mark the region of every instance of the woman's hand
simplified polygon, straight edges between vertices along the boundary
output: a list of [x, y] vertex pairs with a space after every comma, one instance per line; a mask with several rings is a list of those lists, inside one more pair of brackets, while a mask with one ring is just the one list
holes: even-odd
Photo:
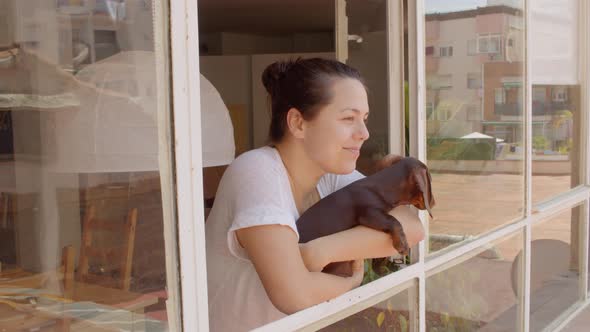
[[324, 256], [317, 246], [317, 242], [311, 241], [306, 243], [300, 243], [299, 248], [305, 265], [307, 269], [311, 272], [321, 272], [324, 268], [324, 267], [330, 263]]
[[354, 288], [358, 287], [362, 283], [364, 275], [364, 259], [358, 259], [360, 260], [355, 260], [351, 262], [352, 275], [350, 279], [352, 283], [352, 287]]

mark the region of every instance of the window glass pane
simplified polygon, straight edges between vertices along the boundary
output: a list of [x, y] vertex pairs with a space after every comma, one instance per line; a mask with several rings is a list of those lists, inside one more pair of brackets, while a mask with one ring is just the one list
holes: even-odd
[[519, 278], [522, 267], [520, 261], [515, 258], [522, 250], [522, 235], [519, 233], [497, 241], [477, 250], [475, 257], [473, 252], [456, 259], [460, 263], [444, 271], [427, 277], [426, 284], [426, 331], [517, 331], [519, 326], [518, 317], [521, 305], [520, 301]]
[[582, 266], [580, 259], [580, 237], [582, 210], [582, 206], [578, 206], [561, 213], [532, 227], [531, 257], [530, 314], [530, 323], [531, 331], [540, 331], [555, 320], [558, 316], [579, 300], [579, 273]]
[[411, 305], [410, 301], [412, 294], [416, 294], [417, 289], [415, 285], [410, 288], [402, 291], [386, 300], [337, 322], [322, 329], [320, 331], [324, 332], [355, 331], [380, 331], [405, 332], [412, 331], [415, 327], [411, 317], [417, 317], [416, 307]]
[[480, 37], [479, 40], [479, 53], [488, 53], [489, 51], [489, 45], [488, 47], [489, 40], [487, 36], [485, 37]]
[[532, 107], [532, 121], [533, 129], [532, 156], [533, 160], [532, 197], [533, 204], [548, 200], [583, 183], [580, 176], [582, 171], [581, 154], [581, 134], [582, 114], [585, 110], [581, 109], [581, 90], [578, 65], [579, 61], [579, 1], [575, 0], [552, 1], [539, 0], [531, 3], [531, 17], [535, 30], [531, 42], [533, 96]]
[[534, 85], [535, 94], [532, 105], [533, 117], [533, 176], [532, 181], [533, 189], [532, 194], [533, 204], [544, 201], [579, 185], [583, 182], [580, 176], [581, 171], [580, 164], [580, 118], [581, 114], [580, 85]]
[[0, 3], [0, 22], [9, 29], [0, 29], [0, 286], [2, 290], [0, 318], [13, 317], [13, 320], [0, 319], [0, 330], [83, 330], [165, 330], [178, 324], [178, 296], [171, 292], [179, 288], [176, 276], [176, 247], [172, 164], [168, 157], [171, 153], [168, 95], [170, 82], [166, 62], [167, 48], [155, 46], [154, 30], [168, 36], [167, 6], [160, 3], [154, 9], [151, 1], [55, 1], [9, 0]]
[[500, 41], [501, 43], [500, 37], [496, 36], [492, 36], [490, 39], [489, 50], [490, 53], [498, 53], [500, 50]]
[[[523, 122], [524, 42], [514, 43], [512, 47], [502, 48], [501, 41], [509, 38], [522, 41], [524, 34], [522, 27], [523, 9], [514, 2], [498, 4], [489, 1], [486, 7], [479, 0], [455, 2], [425, 1], [425, 42], [432, 45], [441, 42], [455, 45], [456, 49], [453, 57], [443, 60], [425, 54], [425, 70], [427, 86], [425, 103], [433, 105], [432, 115], [427, 118], [427, 161], [433, 177], [433, 188], [437, 204], [433, 211], [434, 219], [429, 222], [429, 251], [433, 252], [481, 234], [521, 218], [524, 210], [524, 179]], [[477, 41], [479, 54], [471, 57], [469, 50], [471, 41]], [[444, 82], [443, 77], [449, 77], [449, 81]]]

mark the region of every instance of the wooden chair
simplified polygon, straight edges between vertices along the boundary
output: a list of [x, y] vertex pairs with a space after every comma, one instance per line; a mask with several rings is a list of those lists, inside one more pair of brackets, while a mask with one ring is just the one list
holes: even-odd
[[[103, 286], [121, 289], [128, 291], [130, 287], [131, 277], [131, 270], [137, 221], [137, 208], [129, 209], [126, 222], [120, 222], [103, 220], [96, 217], [96, 210], [94, 205], [89, 205], [84, 217], [83, 222], [82, 239], [80, 249], [80, 254], [76, 276], [79, 281], [99, 284]], [[95, 237], [98, 232], [109, 232], [113, 235], [122, 234], [122, 245], [113, 247], [99, 247]], [[99, 269], [95, 268], [91, 270], [91, 263], [100, 261], [101, 265]]]
[[71, 245], [67, 245], [62, 250], [62, 260], [60, 268], [60, 274], [63, 275], [63, 297], [67, 299], [72, 299], [73, 295], [74, 287], [75, 259], [75, 248]]

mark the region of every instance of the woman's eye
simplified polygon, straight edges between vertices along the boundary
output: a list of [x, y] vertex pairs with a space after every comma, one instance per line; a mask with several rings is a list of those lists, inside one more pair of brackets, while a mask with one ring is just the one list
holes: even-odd
[[364, 122], [366, 125], [369, 121], [369, 119], [368, 118], [364, 118]]
[[348, 117], [344, 118], [344, 120], [349, 121], [354, 121], [354, 117], [350, 116], [352, 117]]

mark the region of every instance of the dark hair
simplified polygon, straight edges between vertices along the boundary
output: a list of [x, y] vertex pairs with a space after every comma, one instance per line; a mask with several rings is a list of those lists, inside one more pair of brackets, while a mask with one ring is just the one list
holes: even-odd
[[364, 85], [363, 79], [357, 70], [343, 63], [333, 60], [318, 58], [312, 58], [306, 59], [298, 58], [294, 60], [278, 61], [269, 65], [262, 74], [262, 82], [270, 97], [271, 110], [271, 122], [269, 132], [269, 139], [274, 143], [281, 141], [285, 134], [287, 126], [286, 119], [289, 109], [296, 108], [301, 112], [304, 119], [309, 121], [315, 116], [320, 108], [330, 103], [332, 99], [331, 85], [336, 78], [350, 78], [358, 80]]

